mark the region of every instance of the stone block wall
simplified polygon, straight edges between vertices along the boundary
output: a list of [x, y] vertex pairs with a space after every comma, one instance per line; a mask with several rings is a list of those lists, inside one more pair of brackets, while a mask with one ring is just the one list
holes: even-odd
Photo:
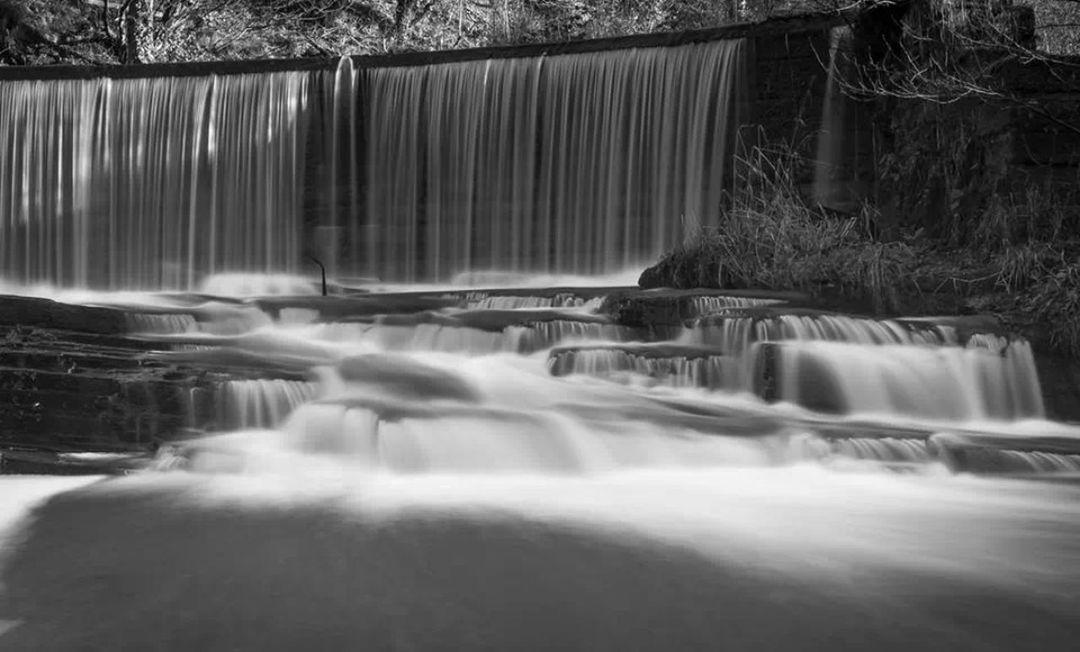
[[1013, 64], [1003, 72], [1008, 85], [1023, 105], [1015, 109], [1012, 161], [1019, 172], [1031, 178], [1078, 183], [1080, 170], [1080, 56]]
[[821, 123], [827, 84], [831, 24], [821, 24], [795, 32], [765, 35], [753, 39], [754, 51], [751, 86], [756, 95], [754, 111], [755, 125], [768, 141], [790, 143], [811, 157], [816, 143], [816, 135]]

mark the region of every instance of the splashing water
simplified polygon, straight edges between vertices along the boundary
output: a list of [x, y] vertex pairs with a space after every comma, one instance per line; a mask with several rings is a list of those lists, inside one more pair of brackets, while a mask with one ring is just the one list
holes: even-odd
[[[556, 300], [569, 308], [457, 308], [471, 300], [413, 313], [370, 314], [371, 304], [400, 310], [399, 297], [308, 299], [304, 320], [275, 304], [198, 299], [173, 332], [138, 336], [176, 350], [159, 355], [200, 365], [238, 359], [309, 378], [234, 380], [221, 387], [219, 423], [236, 430], [165, 448], [156, 470], [55, 498], [36, 513], [4, 572], [0, 640], [13, 649], [63, 648], [78, 644], [185, 649], [203, 635], [230, 647], [291, 647], [301, 627], [308, 644], [526, 649], [538, 640], [593, 649], [698, 647], [722, 640], [735, 649], [830, 649], [840, 634], [880, 648], [1011, 649], [1012, 620], [995, 616], [1004, 609], [1037, 628], [1025, 640], [1044, 647], [1079, 630], [1070, 598], [1080, 586], [1076, 547], [1079, 495], [1073, 486], [954, 476], [949, 471], [1025, 474], [1076, 472], [1075, 428], [1043, 421], [1028, 344], [985, 333], [961, 339], [948, 327], [784, 312], [781, 305], [715, 309], [723, 302], [700, 303], [708, 318], [690, 321], [679, 342], [631, 341], [641, 334], [607, 322], [569, 295]], [[140, 594], [160, 596], [151, 611], [94, 579], [103, 573]], [[775, 404], [755, 385], [753, 369], [769, 369]], [[649, 614], [648, 635], [625, 625], [626, 614]], [[133, 324], [155, 323], [149, 306], [130, 308]], [[825, 395], [844, 408], [836, 415], [821, 409]], [[772, 310], [757, 323], [739, 310]]]

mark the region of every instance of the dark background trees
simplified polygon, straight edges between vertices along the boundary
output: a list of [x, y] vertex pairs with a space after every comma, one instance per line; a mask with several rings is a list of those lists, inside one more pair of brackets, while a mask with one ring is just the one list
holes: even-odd
[[[833, 10], [868, 0], [605, 0], [0, 0], [0, 64], [169, 62], [245, 58], [326, 56], [344, 54], [366, 54], [568, 40], [714, 26], [732, 22], [757, 20], [781, 14]], [[1053, 53], [1080, 53], [1080, 4], [1074, 0], [1019, 0], [1035, 6], [1040, 49]], [[1000, 0], [932, 0], [942, 5], [965, 10], [969, 5], [989, 4]]]

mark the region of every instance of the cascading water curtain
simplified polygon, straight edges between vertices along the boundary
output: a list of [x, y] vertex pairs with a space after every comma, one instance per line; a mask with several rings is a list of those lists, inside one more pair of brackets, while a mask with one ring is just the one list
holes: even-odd
[[645, 263], [680, 242], [688, 226], [714, 223], [733, 181], [733, 159], [743, 106], [749, 95], [743, 40], [660, 48], [363, 70], [359, 73], [367, 127], [365, 150], [366, 177], [364, 211], [351, 252], [356, 272], [393, 280], [446, 280], [463, 271], [492, 269], [560, 273], [603, 273]]
[[23, 283], [40, 282], [107, 289], [195, 287], [201, 275], [225, 270], [284, 271], [299, 263], [309, 73], [289, 72], [271, 74], [168, 78], [25, 81], [0, 82], [0, 277]]

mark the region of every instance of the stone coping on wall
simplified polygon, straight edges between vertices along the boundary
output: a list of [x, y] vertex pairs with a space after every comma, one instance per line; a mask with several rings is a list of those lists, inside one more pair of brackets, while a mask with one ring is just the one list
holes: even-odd
[[[844, 15], [836, 12], [784, 16], [753, 23], [744, 23], [690, 31], [656, 33], [567, 42], [404, 53], [383, 55], [351, 55], [353, 66], [361, 68], [378, 68], [426, 65], [492, 59], [550, 56], [624, 49], [671, 47], [726, 39], [772, 37], [823, 30], [846, 23]], [[81, 65], [27, 66], [0, 66], [0, 81], [63, 79], [172, 77], [280, 72], [333, 70], [339, 65], [340, 57], [322, 58], [241, 60], [179, 63], [91, 66]]]

